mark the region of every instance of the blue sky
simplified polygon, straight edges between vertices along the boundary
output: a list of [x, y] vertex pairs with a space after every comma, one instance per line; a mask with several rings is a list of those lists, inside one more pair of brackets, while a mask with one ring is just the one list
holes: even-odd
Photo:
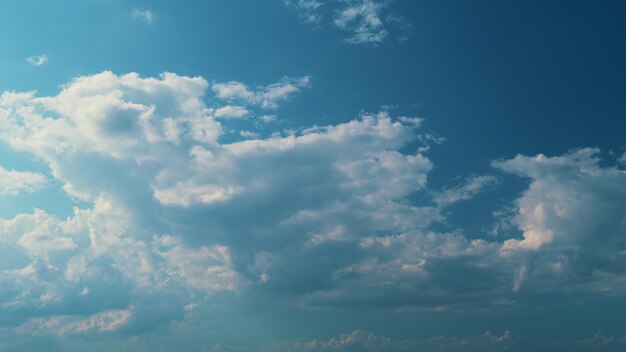
[[526, 350], [619, 351], [625, 348], [626, 201], [625, 86], [626, 79], [625, 6], [619, 2], [334, 0], [192, 1], [68, 0], [58, 1], [10, 0], [0, 3], [0, 251], [0, 351], [182, 351], [469, 351]]

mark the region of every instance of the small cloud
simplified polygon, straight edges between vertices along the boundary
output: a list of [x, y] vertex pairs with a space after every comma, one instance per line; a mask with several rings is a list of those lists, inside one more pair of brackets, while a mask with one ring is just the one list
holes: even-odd
[[264, 115], [259, 117], [260, 120], [265, 123], [268, 123], [276, 121], [276, 116], [274, 115]]
[[272, 110], [279, 107], [279, 102], [288, 101], [292, 95], [301, 91], [301, 89], [309, 87], [311, 79], [308, 75], [301, 77], [285, 77], [278, 82], [267, 86], [261, 86], [254, 90], [251, 89], [243, 83], [235, 81], [231, 81], [222, 83], [214, 83], [212, 87], [218, 99], [229, 101], [238, 101], [245, 104], [252, 105], [257, 105], [264, 109]]
[[245, 107], [231, 105], [227, 105], [216, 109], [215, 113], [215, 117], [222, 118], [241, 118], [246, 116], [250, 113]]
[[137, 9], [137, 8], [133, 10], [132, 15], [133, 18], [141, 20], [148, 24], [152, 24], [155, 18], [155, 14], [150, 10], [146, 9]]
[[437, 205], [441, 207], [447, 206], [456, 203], [460, 201], [472, 199], [474, 196], [497, 183], [497, 179], [495, 177], [488, 175], [483, 176], [476, 176], [468, 178], [463, 185], [445, 189], [434, 196], [434, 200]]
[[385, 28], [383, 21], [381, 17], [381, 12], [384, 6], [384, 2], [378, 2], [371, 0], [362, 0], [360, 1], [348, 2], [348, 5], [339, 12], [334, 22], [337, 27], [353, 33], [350, 37], [345, 39], [346, 42], [352, 44], [377, 44], [383, 41], [387, 37], [388, 32]]
[[285, 4], [296, 9], [300, 18], [306, 23], [315, 24], [319, 24], [323, 17], [320, 11], [320, 7], [324, 6], [324, 2], [319, 0], [285, 0]]
[[239, 133], [241, 137], [253, 139], [255, 139], [259, 137], [259, 134], [254, 132], [245, 130], [241, 130]]
[[12, 196], [16, 196], [19, 194], [24, 192], [29, 193], [33, 193], [38, 190], [45, 187], [47, 182], [46, 177], [42, 174], [35, 172], [26, 172], [11, 170], [7, 170], [0, 166], [0, 196], [7, 195]]
[[28, 57], [27, 56], [26, 61], [32, 65], [37, 67], [41, 66], [47, 62], [49, 60], [48, 59], [47, 55], [37, 55], [35, 56]]
[[371, 45], [375, 46], [383, 42], [393, 33], [400, 42], [409, 40], [412, 25], [404, 17], [391, 13], [391, 0], [283, 0], [286, 6], [295, 10], [302, 22], [318, 27], [329, 23], [348, 34], [344, 39], [345, 43], [360, 45]]

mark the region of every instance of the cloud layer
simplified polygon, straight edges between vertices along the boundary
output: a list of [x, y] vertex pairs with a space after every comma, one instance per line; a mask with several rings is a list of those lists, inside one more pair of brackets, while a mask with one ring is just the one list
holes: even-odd
[[[526, 178], [530, 184], [512, 204], [513, 214], [498, 234], [467, 234], [463, 230], [439, 231], [449, 205], [469, 200], [498, 182], [494, 175], [470, 177], [462, 184], [439, 190], [429, 189], [428, 178], [435, 164], [427, 155], [419, 131], [421, 119], [392, 117], [387, 113], [366, 114], [343, 123], [306, 128], [298, 132], [279, 132], [264, 138], [244, 129], [236, 132], [246, 139], [225, 138], [224, 117], [243, 117], [255, 109], [275, 110], [291, 96], [310, 84], [310, 78], [286, 78], [277, 83], [252, 89], [240, 82], [212, 83], [200, 77], [184, 77], [169, 72], [155, 78], [105, 73], [79, 77], [66, 84], [58, 95], [40, 97], [32, 93], [4, 92], [0, 98], [0, 140], [15, 150], [35, 157], [47, 165], [68, 196], [86, 203], [65, 220], [41, 210], [0, 220], [0, 244], [14, 253], [14, 260], [0, 271], [2, 324], [16, 332], [41, 331], [51, 335], [94, 336], [104, 334], [128, 335], [178, 323], [199, 323], [217, 300], [235, 302], [253, 297], [270, 305], [298, 307], [372, 307], [383, 310], [500, 310], [504, 306], [533, 304], [528, 296], [561, 291], [616, 295], [623, 293], [626, 210], [626, 173], [618, 166], [605, 166], [594, 149], [578, 149], [560, 156], [518, 156], [493, 162], [494, 170]], [[45, 175], [0, 169], [4, 195], [35, 191], [45, 183]], [[373, 346], [385, 342], [385, 338], [366, 338], [358, 331], [354, 338]], [[339, 340], [314, 345], [321, 351], [344, 346]], [[214, 92], [215, 107], [206, 105], [205, 93]]]

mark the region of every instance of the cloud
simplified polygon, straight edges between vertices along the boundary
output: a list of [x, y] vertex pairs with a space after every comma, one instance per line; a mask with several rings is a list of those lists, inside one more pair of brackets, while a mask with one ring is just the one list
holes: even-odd
[[[515, 202], [512, 224], [502, 241], [484, 236], [471, 240], [460, 232], [442, 233], [408, 228], [394, 235], [361, 237], [358, 241], [359, 251], [351, 264], [334, 271], [332, 288], [311, 293], [307, 298], [309, 304], [353, 304], [405, 306], [418, 308], [467, 309], [478, 303], [484, 308], [499, 300], [519, 301], [521, 297], [516, 294], [523, 290], [527, 293], [572, 291], [612, 294], [622, 294], [625, 288], [619, 278], [623, 275], [624, 261], [623, 250], [626, 246], [622, 235], [626, 230], [626, 172], [615, 167], [601, 166], [595, 149], [581, 149], [556, 157], [537, 156], [533, 157], [519, 156], [509, 160], [493, 162], [496, 168], [531, 179], [530, 185]], [[494, 177], [470, 178], [465, 185], [445, 190], [435, 196], [435, 202], [441, 206], [465, 199], [494, 181]], [[340, 243], [344, 246], [351, 242], [342, 233], [330, 232], [314, 236], [311, 243], [324, 239], [330, 243]], [[384, 281], [387, 285], [375, 285]]]
[[34, 172], [26, 172], [11, 170], [10, 171], [5, 169], [0, 166], [0, 196], [4, 195], [17, 196], [18, 194], [23, 192], [32, 193], [46, 186], [47, 182], [46, 177], [42, 174]]
[[136, 19], [140, 20], [150, 25], [154, 22], [155, 18], [155, 13], [148, 9], [141, 9], [137, 8], [132, 10], [132, 17]]
[[463, 185], [445, 189], [434, 195], [434, 201], [440, 206], [445, 206], [453, 204], [459, 201], [466, 200], [473, 198], [476, 194], [493, 185], [498, 181], [495, 177], [486, 175], [488, 176], [476, 176], [468, 178]]
[[500, 335], [488, 331], [481, 335], [453, 336], [439, 336], [430, 338], [401, 340], [388, 338], [360, 330], [354, 330], [353, 332], [336, 337], [329, 340], [305, 340], [273, 342], [263, 347], [261, 351], [268, 352], [291, 351], [403, 351], [411, 352], [420, 351], [439, 351], [443, 352], [462, 351], [468, 352], [499, 351], [528, 351], [528, 350], [549, 352], [564, 351], [592, 351], [596, 352], [621, 350], [626, 347], [626, 337], [619, 337], [607, 336], [597, 332], [592, 338], [580, 339], [562, 339], [532, 336], [521, 336], [506, 330]]
[[297, 10], [298, 14], [302, 21], [312, 24], [316, 24], [320, 23], [323, 17], [320, 12], [320, 8], [326, 3], [320, 0], [285, 0], [285, 4], [289, 6], [293, 7]]
[[[104, 72], [96, 75], [79, 77], [66, 84], [58, 95], [38, 97], [33, 93], [3, 93], [0, 97], [0, 139], [15, 150], [35, 156], [46, 163], [67, 194], [91, 205], [62, 221], [41, 210], [2, 220], [3, 245], [14, 249], [23, 258], [16, 267], [3, 271], [0, 278], [16, 291], [4, 291], [5, 310], [2, 315], [20, 325], [41, 315], [64, 321], [80, 321], [86, 316], [135, 307], [131, 325], [146, 314], [145, 296], [150, 296], [157, 307], [162, 302], [180, 302], [165, 310], [167, 319], [184, 314], [183, 306], [202, 303], [202, 297], [218, 292], [245, 291], [264, 285], [279, 297], [299, 291], [312, 292], [326, 286], [333, 272], [353, 259], [313, 269], [320, 261], [319, 253], [337, 240], [330, 233], [340, 225], [351, 244], [367, 233], [426, 226], [438, 216], [432, 207], [418, 207], [405, 202], [407, 194], [424, 189], [432, 164], [422, 153], [400, 153], [398, 149], [415, 140], [414, 125], [394, 120], [387, 113], [369, 114], [342, 124], [316, 127], [299, 132], [260, 139], [221, 143], [223, 128], [215, 117], [218, 108], [208, 108], [202, 100], [209, 83], [200, 77], [184, 77], [169, 73], [156, 78], [142, 78], [135, 74], [120, 75]], [[262, 105], [280, 101], [309, 79], [288, 80], [253, 91], [254, 103]], [[231, 94], [218, 87], [215, 94], [226, 94], [225, 99], [247, 97], [245, 89]], [[102, 299], [103, 292], [115, 292], [111, 299]], [[289, 265], [297, 256], [302, 259], [299, 265]], [[308, 286], [299, 285], [302, 279], [309, 281]]]
[[255, 132], [243, 130], [242, 130], [239, 132], [240, 136], [241, 136], [245, 138], [250, 138], [255, 139], [259, 138], [259, 134]]
[[267, 123], [275, 122], [277, 120], [275, 115], [263, 115], [258, 118], [262, 121], [262, 122]]
[[[343, 38], [346, 43], [358, 45], [376, 45], [381, 43], [389, 37], [389, 30], [390, 26], [405, 32], [411, 27], [403, 18], [387, 13], [390, 1], [384, 0], [285, 0], [284, 3], [289, 7], [295, 10], [302, 21], [318, 27], [324, 23], [324, 18], [329, 18], [333, 26], [347, 33], [349, 37]], [[405, 33], [398, 40], [405, 40], [409, 37]]]
[[241, 118], [246, 116], [251, 113], [245, 108], [240, 106], [226, 105], [228, 106], [221, 107], [215, 110], [215, 117], [222, 118]]
[[[82, 201], [69, 218], [61, 219], [41, 210], [0, 220], [0, 246], [17, 258], [0, 270], [1, 299], [0, 318], [5, 327], [50, 326], [51, 333], [85, 331], [89, 334], [141, 334], [173, 323], [201, 326], [223, 305], [254, 301], [268, 307], [367, 307], [383, 310], [437, 310], [503, 309], [499, 302], [539, 304], [528, 299], [527, 292], [577, 292], [620, 295], [624, 270], [626, 175], [620, 167], [601, 164], [595, 149], [581, 149], [558, 156], [520, 156], [492, 163], [496, 169], [528, 179], [530, 184], [512, 204], [511, 228], [496, 238], [490, 234], [467, 234], [460, 230], [440, 231], [436, 225], [446, 221], [442, 207], [470, 198], [494, 184], [493, 176], [473, 176], [464, 183], [433, 194], [427, 183], [435, 163], [425, 154], [425, 143], [433, 140], [419, 135], [421, 119], [395, 118], [387, 112], [366, 113], [345, 122], [276, 133], [264, 138], [255, 130], [238, 130], [245, 140], [225, 138], [220, 112], [250, 105], [271, 109], [308, 84], [308, 79], [285, 79], [278, 83], [253, 89], [239, 82], [209, 84], [206, 79], [169, 73], [145, 78], [134, 73], [123, 75], [106, 72], [72, 79], [55, 95], [38, 97], [34, 92], [0, 94], [0, 140], [15, 151], [30, 155], [45, 163], [68, 195]], [[319, 345], [348, 349], [348, 341], [383, 342], [361, 332]], [[217, 102], [209, 108], [204, 101]]]
[[305, 341], [307, 340], [274, 342], [263, 348], [262, 351], [266, 352], [291, 351], [385, 351], [390, 350], [391, 339], [384, 337], [378, 336], [374, 334], [359, 330], [355, 330], [349, 334], [345, 334], [327, 341], [313, 340]]
[[518, 287], [524, 281], [534, 281], [543, 284], [555, 285], [558, 280], [566, 280], [589, 289], [604, 291], [624, 291], [616, 277], [622, 274], [626, 258], [621, 254], [626, 243], [622, 236], [626, 229], [626, 173], [617, 167], [603, 167], [599, 165], [598, 150], [587, 148], [572, 151], [562, 156], [550, 157], [541, 154], [531, 157], [519, 155], [510, 160], [494, 162], [494, 166], [504, 171], [531, 179], [529, 187], [516, 202], [517, 214], [515, 221], [522, 233], [522, 239], [513, 238], [505, 241], [502, 250], [503, 255], [520, 255], [526, 257], [527, 262], [518, 267]]
[[114, 331], [127, 324], [132, 315], [132, 308], [123, 310], [110, 310], [95, 314], [84, 318], [80, 318], [73, 316], [58, 316], [51, 318], [35, 318], [29, 320], [16, 329], [18, 333], [35, 335], [49, 333], [60, 335], [73, 334], [83, 334], [109, 332]]
[[341, 29], [351, 32], [351, 36], [346, 39], [346, 42], [353, 44], [376, 44], [381, 42], [388, 36], [388, 32], [385, 28], [380, 13], [386, 3], [372, 0], [346, 0], [344, 8], [340, 9], [333, 23]]
[[[75, 209], [74, 216], [62, 221], [38, 209], [32, 214], [21, 214], [12, 219], [0, 220], [0, 243], [22, 257], [16, 267], [0, 271], [0, 281], [6, 289], [0, 294], [4, 303], [1, 308], [3, 325], [16, 326], [16, 332], [23, 332], [30, 329], [47, 331], [54, 334], [111, 332], [152, 328], [175, 318], [182, 318], [184, 305], [195, 295], [209, 295], [214, 292], [235, 290], [238, 280], [237, 274], [230, 267], [229, 251], [225, 248], [202, 246], [192, 248], [174, 238], [143, 233], [124, 212], [111, 207], [114, 205], [100, 198], [91, 210]], [[152, 313], [157, 308], [159, 314]]]
[[217, 98], [228, 101], [238, 101], [252, 105], [257, 105], [265, 109], [275, 109], [279, 107], [278, 103], [282, 101], [287, 101], [291, 95], [298, 92], [302, 89], [310, 86], [310, 77], [304, 76], [297, 78], [283, 78], [280, 82], [266, 86], [259, 87], [255, 90], [252, 90], [244, 84], [239, 82], [233, 81], [222, 83], [216, 83], [212, 85], [212, 89], [216, 94]]
[[618, 163], [623, 164], [621, 165], [626, 165], [626, 152], [618, 159]]
[[49, 60], [48, 59], [47, 55], [37, 55], [35, 56], [28, 57], [27, 56], [26, 61], [32, 65], [37, 67], [41, 66], [47, 62]]

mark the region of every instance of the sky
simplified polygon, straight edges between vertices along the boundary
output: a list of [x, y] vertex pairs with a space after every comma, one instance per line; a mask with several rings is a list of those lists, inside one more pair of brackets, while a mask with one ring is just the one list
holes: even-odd
[[138, 0], [3, 0], [0, 7], [0, 351], [564, 351], [622, 351], [626, 349], [626, 121], [626, 41], [625, 3], [617, 1], [208, 0], [204, 1]]

